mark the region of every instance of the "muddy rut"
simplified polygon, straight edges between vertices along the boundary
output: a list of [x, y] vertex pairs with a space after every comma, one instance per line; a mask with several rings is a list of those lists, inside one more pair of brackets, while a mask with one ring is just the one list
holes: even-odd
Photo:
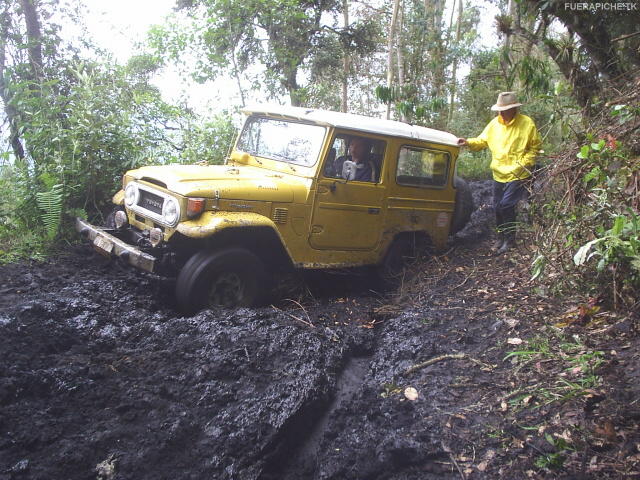
[[[470, 322], [462, 308], [453, 309], [426, 299], [423, 303], [384, 309], [391, 299], [360, 285], [358, 277], [324, 277], [322, 288], [314, 289], [315, 279], [295, 302], [283, 298], [277, 305], [264, 309], [208, 310], [188, 319], [178, 316], [172, 306], [170, 282], [117, 267], [96, 255], [87, 247], [76, 247], [49, 262], [4, 266], [0, 271], [0, 479], [328, 479], [426, 479], [461, 478], [452, 464], [443, 431], [447, 413], [478, 400], [473, 392], [454, 388], [473, 378], [474, 385], [491, 381], [486, 372], [471, 365], [454, 370], [445, 364], [425, 376], [405, 376], [407, 367], [451, 350], [480, 355], [486, 346], [480, 339], [492, 337], [497, 326]], [[473, 186], [477, 206], [471, 224], [453, 241], [452, 248], [474, 249], [488, 234], [490, 185], [476, 182]], [[420, 393], [416, 401], [407, 400], [401, 391], [411, 385]], [[461, 280], [439, 286], [441, 297]]]

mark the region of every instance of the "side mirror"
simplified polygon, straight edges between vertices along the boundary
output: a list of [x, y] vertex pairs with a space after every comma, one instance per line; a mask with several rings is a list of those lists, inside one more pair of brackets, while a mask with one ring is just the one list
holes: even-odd
[[356, 164], [356, 163], [350, 160], [346, 160], [343, 164], [342, 173], [341, 177], [347, 181], [355, 179], [357, 165]]

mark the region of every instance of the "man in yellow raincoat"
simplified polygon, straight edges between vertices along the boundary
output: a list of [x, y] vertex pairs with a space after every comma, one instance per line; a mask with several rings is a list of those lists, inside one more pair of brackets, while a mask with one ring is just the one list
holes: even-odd
[[479, 136], [475, 138], [458, 138], [459, 146], [467, 146], [473, 151], [489, 148], [492, 154], [491, 168], [493, 176], [494, 203], [498, 236], [494, 248], [498, 254], [504, 253], [514, 245], [515, 237], [516, 204], [526, 194], [525, 181], [531, 176], [541, 144], [540, 137], [534, 122], [531, 118], [518, 112], [519, 103], [514, 92], [501, 92], [496, 103], [490, 109], [500, 113], [491, 120]]

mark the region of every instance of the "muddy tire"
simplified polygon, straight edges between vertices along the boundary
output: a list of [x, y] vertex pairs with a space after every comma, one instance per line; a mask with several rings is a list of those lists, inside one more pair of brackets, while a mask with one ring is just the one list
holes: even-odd
[[404, 275], [407, 259], [411, 254], [411, 243], [409, 238], [405, 236], [395, 238], [386, 253], [383, 262], [376, 268], [377, 286], [384, 290], [390, 290], [398, 287], [402, 282]]
[[215, 305], [219, 305], [227, 307], [248, 307], [260, 305], [267, 297], [267, 276], [264, 264], [254, 253], [242, 248], [228, 248], [223, 250], [198, 252], [189, 259], [181, 270], [177, 278], [176, 289], [176, 298], [178, 306], [183, 313], [190, 315], [204, 308]]
[[455, 203], [455, 207], [450, 234], [452, 235], [462, 230], [469, 220], [474, 209], [474, 205], [471, 190], [466, 181], [456, 176], [454, 179], [454, 186], [456, 190]]
[[115, 217], [116, 213], [120, 210], [123, 210], [120, 208], [115, 208], [105, 217], [104, 224], [103, 226], [108, 229], [116, 229]]

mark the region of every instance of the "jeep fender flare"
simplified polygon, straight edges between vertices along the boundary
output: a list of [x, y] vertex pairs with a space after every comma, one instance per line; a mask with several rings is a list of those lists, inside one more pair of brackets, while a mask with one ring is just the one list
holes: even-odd
[[[276, 252], [272, 251], [274, 247], [281, 248], [279, 259], [289, 261], [292, 265], [292, 258], [274, 222], [266, 216], [253, 212], [234, 212], [206, 211], [196, 219], [179, 223], [175, 230], [187, 238], [209, 241], [215, 245], [214, 239], [222, 242], [237, 246], [242, 246], [262, 257], [268, 265], [279, 258]], [[251, 235], [246, 234], [251, 230]]]

